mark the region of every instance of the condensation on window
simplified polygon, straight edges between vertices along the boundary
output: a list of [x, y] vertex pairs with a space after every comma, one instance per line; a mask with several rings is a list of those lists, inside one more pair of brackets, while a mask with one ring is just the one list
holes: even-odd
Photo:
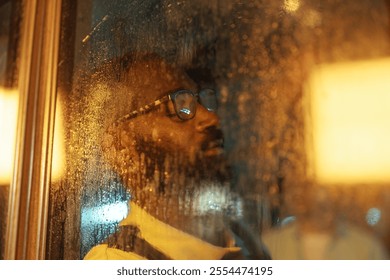
[[[307, 132], [310, 128], [306, 118], [305, 89], [313, 69], [321, 65], [381, 59], [389, 55], [389, 1], [315, 1], [291, 0], [269, 1], [137, 1], [64, 1], [59, 62], [58, 101], [61, 111], [63, 130], [55, 139], [64, 146], [60, 176], [52, 181], [47, 254], [49, 259], [81, 259], [94, 246], [104, 241], [117, 230], [119, 224], [129, 213], [128, 201], [144, 203], [143, 208], [158, 215], [171, 215], [170, 208], [181, 211], [173, 223], [197, 232], [201, 238], [209, 238], [207, 228], [219, 227], [222, 219], [227, 216], [244, 222], [261, 245], [263, 232], [279, 228], [310, 216], [320, 223], [340, 217], [379, 237], [385, 250], [390, 249], [388, 208], [390, 197], [387, 183], [352, 183], [319, 184], [310, 174], [312, 169]], [[224, 158], [212, 166], [200, 165], [209, 172], [199, 171], [185, 155], [193, 148], [192, 139], [182, 140], [163, 133], [147, 113], [130, 120], [134, 127], [115, 123], [119, 118], [150, 103], [149, 90], [160, 91], [160, 96], [184, 86], [193, 89], [208, 87], [216, 90], [219, 107], [217, 112], [223, 137]], [[189, 217], [203, 221], [201, 229], [185, 224]], [[153, 110], [152, 114], [175, 113], [165, 105]], [[136, 127], [142, 119], [144, 128], [153, 130], [149, 135]], [[210, 184], [210, 173], [222, 180]], [[210, 186], [197, 188], [184, 186], [205, 185], [204, 177]], [[313, 196], [308, 195], [314, 187], [321, 189]], [[320, 213], [330, 208], [332, 212], [327, 216]], [[125, 145], [138, 152], [138, 158]], [[124, 87], [121, 83], [128, 83], [132, 87]], [[318, 201], [319, 208], [310, 202]], [[145, 60], [153, 70], [145, 67]]]

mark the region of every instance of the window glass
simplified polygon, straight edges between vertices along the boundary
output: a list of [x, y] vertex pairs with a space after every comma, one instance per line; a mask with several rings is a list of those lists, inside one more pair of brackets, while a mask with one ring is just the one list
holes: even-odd
[[[84, 1], [63, 1], [58, 88], [57, 116], [49, 216], [47, 255], [49, 259], [75, 259], [105, 257], [119, 249], [129, 258], [311, 258], [383, 258], [389, 247], [389, 184], [386, 180], [340, 181], [323, 181], [317, 167], [327, 158], [316, 153], [318, 136], [316, 126], [316, 112], [322, 112], [331, 119], [335, 110], [316, 106], [326, 94], [346, 108], [355, 105], [354, 98], [339, 100], [333, 89], [326, 93], [319, 81], [353, 92], [353, 87], [338, 85], [324, 72], [341, 63], [358, 63], [344, 68], [344, 74], [363, 61], [381, 61], [389, 55], [389, 34], [388, 1], [309, 1], [297, 0], [263, 1], [156, 1], [116, 1], [88, 0]], [[185, 255], [180, 254], [180, 240], [187, 234], [225, 249], [214, 256], [207, 246], [202, 256], [194, 249], [189, 249]], [[362, 250], [329, 250], [342, 227], [348, 246], [354, 247], [361, 237], [374, 252]], [[208, 110], [196, 95], [203, 89], [211, 89], [215, 92], [217, 111]], [[290, 250], [285, 235], [302, 228], [310, 233], [299, 240], [298, 251]], [[181, 90], [191, 91], [195, 97], [175, 95]], [[344, 123], [361, 131], [360, 122]], [[360, 80], [358, 73], [352, 79], [343, 79], [353, 84]], [[380, 135], [387, 125], [381, 125], [375, 132]], [[234, 255], [234, 245], [243, 249]], [[331, 147], [325, 154], [335, 153]]]

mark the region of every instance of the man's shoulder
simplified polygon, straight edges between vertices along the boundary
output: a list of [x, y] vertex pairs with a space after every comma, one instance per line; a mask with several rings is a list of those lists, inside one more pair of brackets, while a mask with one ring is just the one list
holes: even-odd
[[111, 248], [106, 244], [102, 244], [95, 246], [88, 252], [84, 258], [84, 260], [142, 260], [146, 258], [144, 258], [136, 253], [123, 251], [115, 248]]

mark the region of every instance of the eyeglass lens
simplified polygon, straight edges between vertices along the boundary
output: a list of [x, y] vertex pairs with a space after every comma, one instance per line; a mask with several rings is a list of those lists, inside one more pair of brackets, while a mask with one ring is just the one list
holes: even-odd
[[[176, 93], [173, 99], [174, 99], [175, 110], [179, 118], [183, 120], [188, 120], [194, 117], [196, 112], [196, 107], [197, 99], [195, 95], [190, 91], [184, 90]], [[199, 92], [199, 100], [202, 105], [210, 111], [212, 112], [216, 111], [217, 107], [217, 101], [215, 91], [211, 89], [204, 89]]]
[[203, 89], [199, 92], [200, 102], [200, 103], [210, 111], [214, 112], [217, 108], [217, 101], [215, 93], [215, 91], [211, 89]]
[[194, 95], [191, 92], [187, 91], [183, 91], [179, 92], [175, 95], [174, 100], [175, 110], [180, 119], [186, 120], [190, 119], [194, 117], [196, 112], [196, 99]]

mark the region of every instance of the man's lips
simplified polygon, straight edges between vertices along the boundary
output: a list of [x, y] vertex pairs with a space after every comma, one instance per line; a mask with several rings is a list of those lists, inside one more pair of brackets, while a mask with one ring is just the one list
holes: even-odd
[[223, 134], [221, 130], [215, 127], [210, 127], [205, 135], [205, 137], [201, 145], [201, 149], [206, 155], [208, 154], [212, 155], [217, 154], [219, 154], [223, 152], [224, 141], [223, 140]]
[[223, 154], [224, 150], [223, 149], [223, 139], [217, 139], [213, 140], [205, 141], [202, 143], [202, 149], [204, 156], [217, 156]]
[[214, 139], [216, 140], [211, 140], [206, 142], [205, 141], [203, 146], [202, 144], [202, 149], [205, 150], [213, 149], [218, 148], [223, 148], [223, 139]]

